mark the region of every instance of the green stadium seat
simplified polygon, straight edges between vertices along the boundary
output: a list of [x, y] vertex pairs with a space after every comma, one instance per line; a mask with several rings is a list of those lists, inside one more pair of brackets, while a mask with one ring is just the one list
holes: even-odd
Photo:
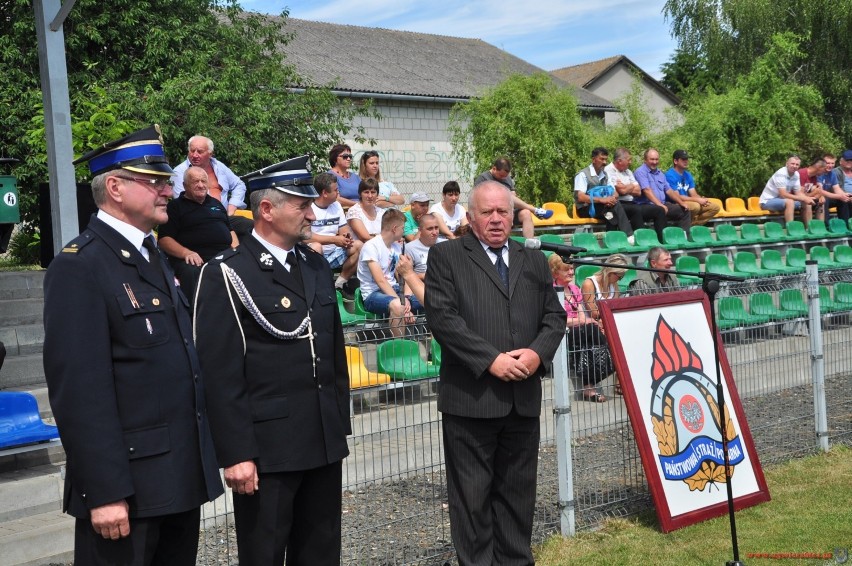
[[785, 257], [786, 265], [800, 269], [800, 272], [804, 272], [806, 269], [807, 254], [804, 250], [797, 248], [789, 248]]
[[779, 300], [779, 305], [781, 309], [797, 312], [799, 316], [808, 316], [808, 308], [803, 298], [801, 289], [784, 289], [780, 291]]
[[517, 242], [523, 246], [525, 243], [526, 239], [522, 236], [510, 236], [510, 240], [511, 239]]
[[786, 223], [786, 229], [788, 240], [802, 240], [811, 239], [810, 235], [801, 221], [794, 220]]
[[[356, 313], [350, 313], [345, 307], [341, 292], [336, 290], [338, 308], [340, 313], [341, 321], [343, 326], [349, 326], [364, 323], [365, 317]], [[355, 292], [360, 297], [360, 290]]]
[[697, 244], [688, 240], [684, 231], [680, 227], [672, 226], [668, 226], [664, 228], [663, 233], [664, 244], [666, 248], [671, 250], [682, 249], [692, 249], [704, 246]]
[[634, 236], [636, 245], [642, 247], [647, 250], [653, 247], [666, 247], [659, 240], [655, 231], [651, 229], [643, 228], [634, 230]]
[[785, 242], [794, 239], [789, 237], [780, 223], [772, 221], [764, 223], [763, 227], [764, 227], [765, 236], [768, 241], [778, 243]]
[[419, 344], [414, 341], [402, 339], [393, 339], [379, 344], [377, 348], [377, 364], [379, 372], [389, 374], [393, 380], [407, 381], [435, 377], [439, 374], [439, 366], [427, 363], [420, 355]]
[[814, 239], [824, 239], [832, 236], [829, 232], [826, 225], [824, 221], [819, 219], [812, 219], [809, 223], [807, 228], [808, 232], [809, 238]]
[[[600, 246], [596, 234], [589, 232], [575, 232], [572, 237], [571, 245], [585, 248], [588, 250], [578, 255], [579, 257], [604, 254]], [[560, 243], [564, 243], [564, 241], [560, 239]], [[543, 239], [542, 239], [542, 241], [548, 241]]]
[[785, 264], [779, 251], [775, 250], [763, 250], [761, 253], [761, 266], [766, 269], [774, 270], [776, 273], [788, 275], [801, 273], [805, 270], [802, 268], [789, 266]]
[[852, 266], [852, 246], [841, 244], [834, 247], [833, 254], [834, 261], [846, 267]]
[[627, 235], [621, 231], [616, 230], [605, 232], [603, 236], [603, 250], [608, 254], [624, 252], [629, 253], [634, 253], [644, 251], [648, 251], [643, 248], [630, 243], [627, 238]]
[[733, 271], [730, 266], [727, 257], [721, 254], [716, 254], [710, 253], [705, 259], [705, 272], [733, 276], [742, 276], [742, 274], [738, 274]]
[[742, 251], [744, 252], [737, 252], [734, 257], [734, 271], [754, 278], [763, 277], [772, 277], [780, 273], [765, 267], [758, 267], [755, 254], [751, 252]]
[[[675, 264], [675, 270], [682, 271], [697, 273], [701, 272], [700, 262], [698, 258], [693, 256], [683, 255], [678, 257]], [[676, 275], [681, 285], [700, 285], [702, 280], [701, 277], [684, 275]]]
[[440, 368], [442, 357], [442, 352], [440, 344], [433, 338], [430, 344], [430, 356], [432, 364], [437, 366]]
[[741, 298], [729, 296], [720, 299], [718, 304], [720, 317], [723, 320], [728, 320], [735, 321], [742, 326], [748, 326], [762, 324], [770, 321], [772, 317], [768, 315], [762, 315], [750, 313], [745, 309]]
[[758, 224], [752, 223], [743, 223], [740, 227], [740, 237], [744, 244], [757, 244], [764, 243], [769, 241], [762, 233]]
[[355, 290], [354, 295], [355, 296], [354, 309], [355, 315], [362, 317], [362, 319], [367, 320], [375, 320], [379, 318], [377, 314], [366, 311], [364, 307], [363, 299], [360, 287]]
[[852, 283], [844, 282], [837, 282], [834, 287], [834, 298], [836, 302], [845, 305], [845, 309], [852, 309]]
[[827, 314], [849, 309], [848, 305], [832, 300], [830, 289], [825, 286], [819, 286], [820, 306], [820, 310], [821, 314]]
[[776, 307], [773, 297], [770, 293], [756, 293], [749, 296], [749, 312], [756, 315], [764, 316], [768, 316], [772, 319], [777, 320], [785, 320], [800, 317], [799, 313], [795, 311], [789, 311]]
[[847, 267], [843, 264], [835, 261], [831, 259], [831, 252], [826, 246], [813, 246], [810, 251], [810, 256], [811, 260], [816, 261], [818, 265], [818, 270], [826, 270], [837, 269]]
[[630, 283], [636, 279], [637, 273], [635, 269], [628, 269], [625, 273], [624, 277], [619, 280], [618, 285], [620, 292], [624, 293], [628, 290]]
[[831, 235], [836, 236], [846, 236], [850, 235], [850, 231], [845, 221], [839, 218], [833, 218], [829, 220], [828, 230]]
[[714, 247], [719, 245], [719, 242], [714, 239], [711, 230], [706, 226], [692, 226], [690, 229], [690, 237], [693, 243], [698, 247]]
[[595, 274], [600, 268], [596, 266], [588, 265], [577, 265], [575, 269], [575, 282], [578, 287], [582, 287], [582, 285], [585, 279]]
[[744, 243], [741, 238], [735, 226], [728, 224], [720, 224], [715, 228], [718, 245], [733, 246], [737, 246]]

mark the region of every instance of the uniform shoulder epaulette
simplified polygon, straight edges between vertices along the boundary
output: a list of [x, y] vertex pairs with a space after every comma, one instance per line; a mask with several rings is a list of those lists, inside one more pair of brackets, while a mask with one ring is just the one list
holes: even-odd
[[70, 254], [74, 254], [93, 241], [93, 237], [92, 233], [88, 231], [84, 231], [84, 232], [71, 241], [63, 247], [60, 253]]
[[312, 247], [302, 243], [298, 243], [297, 248], [303, 252], [311, 252], [317, 254], [321, 253], [312, 248]]
[[237, 248], [229, 248], [221, 253], [213, 257], [210, 261], [218, 261], [225, 262], [237, 255], [239, 252], [239, 247]]

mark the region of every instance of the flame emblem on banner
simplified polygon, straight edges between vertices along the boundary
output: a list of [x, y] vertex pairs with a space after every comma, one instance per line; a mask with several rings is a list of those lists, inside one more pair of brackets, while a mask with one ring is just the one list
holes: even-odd
[[[692, 348], [661, 315], [658, 319], [653, 342], [651, 373], [652, 380], [651, 421], [658, 444], [660, 462], [664, 478], [670, 481], [684, 481], [691, 491], [702, 491], [709, 486], [726, 482], [722, 444], [722, 427], [719, 413], [713, 394], [716, 385], [704, 372], [702, 360]], [[727, 408], [724, 430], [728, 443], [730, 475], [734, 475], [734, 467], [744, 459], [744, 450]], [[706, 415], [712, 415], [712, 423], [706, 422]]]

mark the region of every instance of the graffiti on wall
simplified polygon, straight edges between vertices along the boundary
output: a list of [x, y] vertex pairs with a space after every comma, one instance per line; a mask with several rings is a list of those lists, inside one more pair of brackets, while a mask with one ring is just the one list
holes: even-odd
[[[452, 152], [448, 150], [444, 151], [433, 148], [427, 151], [421, 150], [400, 150], [394, 149], [378, 150], [380, 161], [380, 171], [383, 179], [393, 182], [420, 181], [425, 182], [442, 182], [459, 179], [460, 173]], [[359, 149], [354, 151], [353, 164], [358, 164], [363, 153], [371, 149]]]

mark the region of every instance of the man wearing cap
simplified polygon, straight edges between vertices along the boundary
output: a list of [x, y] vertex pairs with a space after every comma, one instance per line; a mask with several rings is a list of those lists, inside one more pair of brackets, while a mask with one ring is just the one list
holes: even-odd
[[243, 566], [279, 564], [298, 565], [339, 564], [341, 549], [342, 461], [348, 454], [346, 436], [352, 432], [349, 417], [349, 379], [341, 325], [330, 267], [323, 257], [302, 242], [311, 236], [312, 200], [318, 196], [307, 168], [307, 155], [246, 175], [255, 227], [236, 250], [230, 250], [205, 265], [200, 278], [195, 323], [197, 346], [209, 384], [207, 399], [216, 451], [227, 484], [232, 488], [239, 562]]
[[403, 230], [403, 236], [406, 242], [412, 242], [418, 238], [419, 228], [418, 222], [420, 217], [428, 212], [431, 201], [430, 197], [424, 193], [420, 192], [415, 192], [410, 199], [410, 210], [405, 212], [405, 222]]
[[166, 160], [158, 127], [151, 126], [94, 150], [74, 162], [89, 162], [94, 200], [99, 210], [82, 234], [67, 244], [52, 262], [45, 277], [44, 338], [44, 365], [50, 401], [67, 457], [63, 508], [76, 518], [74, 560], [76, 564], [196, 564], [200, 506], [223, 493], [208, 423], [202, 374], [195, 348], [186, 297], [174, 284], [174, 275], [155, 244], [151, 229], [167, 220], [166, 205], [172, 189], [168, 179], [173, 173]]
[[634, 173], [642, 194], [633, 202], [645, 206], [656, 206], [661, 208], [665, 211], [667, 220], [674, 223], [687, 233], [691, 227], [691, 218], [686, 205], [679, 193], [670, 186], [665, 175], [658, 167], [660, 158], [657, 149], [649, 148], [643, 154], [644, 163]]
[[511, 175], [512, 165], [508, 158], [502, 157], [495, 160], [490, 170], [482, 173], [475, 179], [474, 186], [487, 181], [495, 181], [507, 187], [511, 192], [514, 211], [513, 218], [513, 226], [521, 225], [523, 238], [534, 238], [534, 227], [532, 216], [534, 215], [541, 219], [549, 219], [553, 214], [552, 210], [537, 208], [521, 200], [516, 194], [514, 181]]
[[665, 173], [666, 179], [670, 187], [679, 193], [682, 204], [686, 206], [690, 213], [692, 225], [704, 225], [721, 211], [719, 205], [700, 195], [696, 190], [694, 178], [688, 170], [689, 157], [686, 151], [678, 148], [673, 154], [673, 165]]
[[354, 300], [354, 290], [347, 284], [356, 272], [359, 254], [363, 242], [353, 239], [342, 207], [338, 200], [339, 195], [337, 178], [332, 173], [321, 173], [314, 178], [314, 186], [319, 195], [311, 205], [315, 219], [311, 223], [312, 236], [308, 245], [315, 251], [322, 254], [332, 269], [341, 268], [340, 274], [335, 281], [335, 288], [341, 291], [344, 297], [350, 300]]

